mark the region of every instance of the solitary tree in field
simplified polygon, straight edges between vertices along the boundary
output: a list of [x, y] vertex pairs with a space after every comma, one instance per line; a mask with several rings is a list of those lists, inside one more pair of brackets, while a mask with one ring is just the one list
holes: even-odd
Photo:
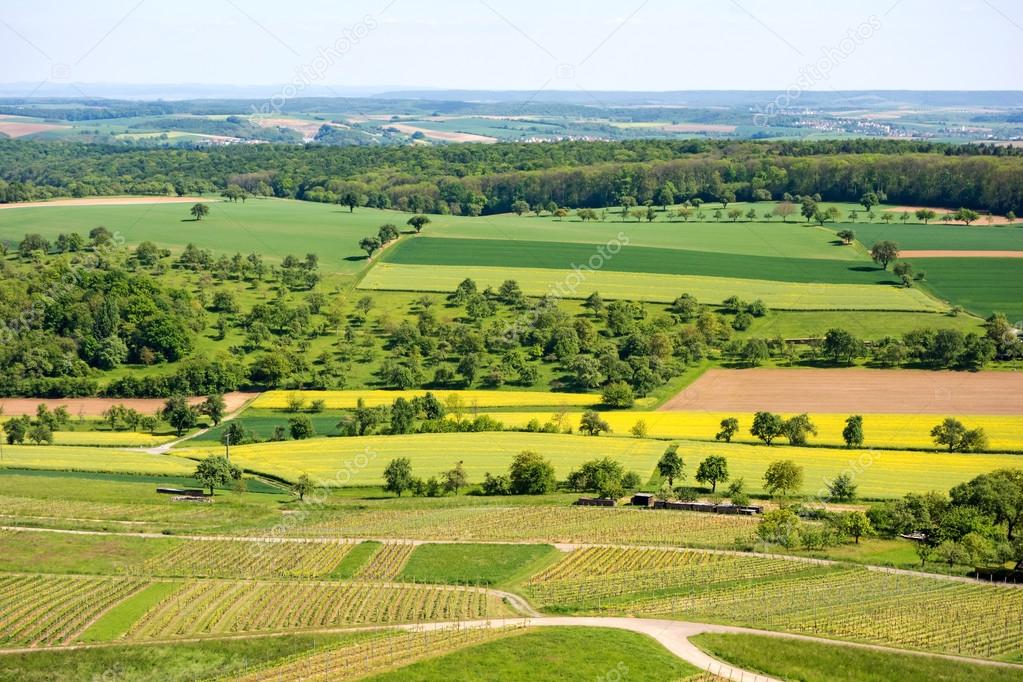
[[796, 205], [790, 201], [783, 201], [776, 205], [773, 212], [782, 218], [783, 222], [787, 222], [789, 216], [793, 215], [796, 211]]
[[887, 270], [889, 264], [897, 259], [899, 255], [899, 250], [898, 246], [895, 242], [884, 240], [875, 243], [872, 248], [870, 254], [873, 260]]
[[384, 490], [388, 492], [392, 492], [401, 497], [402, 493], [412, 488], [413, 480], [411, 462], [408, 458], [397, 458], [392, 460], [385, 469], [384, 473], [385, 483]]
[[464, 467], [463, 462], [459, 461], [455, 467], [447, 471], [443, 475], [443, 487], [447, 492], [452, 492], [457, 496], [460, 489], [468, 485], [468, 479]]
[[185, 398], [181, 396], [176, 396], [167, 400], [161, 412], [161, 417], [175, 429], [176, 433], [179, 437], [187, 430], [196, 425], [197, 421], [197, 414], [195, 409], [190, 406]]
[[425, 226], [431, 223], [430, 217], [423, 215], [413, 215], [406, 223], [413, 228], [418, 235]]
[[670, 487], [674, 489], [674, 482], [676, 478], [680, 479], [685, 477], [684, 469], [685, 465], [682, 458], [678, 453], [678, 444], [670, 444], [657, 463], [658, 473], [667, 480]]
[[850, 229], [843, 229], [838, 232], [837, 235], [842, 241], [846, 245], [850, 245], [855, 239], [855, 232]]
[[811, 197], [804, 197], [801, 202], [800, 213], [808, 222], [813, 219], [817, 215], [818, 209], [817, 202]]
[[874, 192], [868, 192], [861, 196], [859, 203], [865, 208], [863, 209], [869, 212], [880, 203], [878, 195]]
[[359, 247], [367, 253], [367, 258], [372, 258], [373, 253], [381, 248], [382, 244], [379, 238], [374, 236], [365, 237], [359, 241]]
[[863, 422], [863, 417], [860, 415], [852, 415], [847, 418], [842, 433], [842, 435], [847, 447], [861, 447], [864, 441]]
[[716, 487], [717, 483], [727, 481], [729, 476], [727, 464], [727, 460], [723, 457], [713, 455], [706, 458], [700, 463], [696, 476], [696, 480], [701, 483], [706, 483], [708, 482], [712, 484], [712, 493], [716, 492]]
[[935, 218], [937, 214], [933, 209], [922, 208], [915, 211], [916, 218], [926, 224], [931, 220]]
[[793, 446], [801, 446], [806, 445], [809, 435], [817, 436], [818, 432], [816, 427], [809, 418], [807, 414], [804, 413], [785, 420], [783, 424], [783, 434]]
[[597, 412], [592, 410], [587, 410], [582, 416], [580, 424], [580, 431], [591, 436], [598, 436], [603, 432], [611, 433], [611, 428], [607, 421], [603, 420]]
[[516, 200], [511, 204], [511, 208], [514, 213], [519, 216], [529, 212], [530, 208], [528, 202], [521, 200]]
[[968, 226], [973, 222], [979, 219], [980, 215], [977, 212], [967, 208], [959, 208], [953, 215], [953, 219], [963, 222]]
[[730, 442], [732, 438], [739, 430], [739, 423], [737, 419], [732, 417], [721, 420], [720, 425], [720, 431], [715, 436], [715, 440], [723, 440], [726, 442]]
[[345, 193], [339, 198], [338, 203], [348, 206], [351, 212], [354, 212], [354, 208], [359, 204], [359, 196], [354, 192], [349, 191]]
[[935, 426], [931, 431], [931, 435], [936, 445], [947, 447], [949, 452], [957, 451], [962, 452], [980, 451], [986, 449], [988, 444], [987, 436], [982, 428], [969, 429], [959, 421], [953, 418], [945, 418], [941, 424]]
[[785, 496], [800, 489], [803, 484], [803, 468], [799, 466], [792, 460], [781, 460], [773, 462], [769, 465], [764, 475], [765, 489], [772, 495], [781, 492]]
[[201, 203], [196, 203], [190, 208], [190, 213], [196, 221], [201, 221], [203, 217], [207, 216], [210, 211], [208, 205]]
[[315, 485], [312, 479], [306, 474], [302, 474], [292, 487], [292, 492], [299, 496], [299, 501], [304, 501], [304, 497], [315, 489]]
[[779, 415], [768, 412], [756, 412], [750, 431], [750, 434], [760, 439], [767, 445], [771, 445], [773, 440], [784, 433], [784, 421]]
[[861, 511], [852, 511], [844, 514], [841, 518], [841, 528], [843, 532], [849, 536], [854, 538], [854, 542], [858, 544], [861, 537], [874, 534], [874, 529], [869, 519], [865, 513]]
[[207, 397], [199, 407], [199, 412], [209, 417], [215, 426], [219, 424], [223, 419], [226, 409], [226, 404], [222, 395], [216, 394]]
[[239, 468], [233, 465], [224, 456], [210, 456], [200, 461], [197, 466], [193, 477], [209, 490], [209, 494], [213, 496], [215, 487], [224, 487], [232, 481], [237, 481], [241, 479], [242, 472]]
[[841, 474], [830, 482], [826, 484], [831, 499], [838, 502], [849, 502], [855, 499], [857, 487], [851, 474]]

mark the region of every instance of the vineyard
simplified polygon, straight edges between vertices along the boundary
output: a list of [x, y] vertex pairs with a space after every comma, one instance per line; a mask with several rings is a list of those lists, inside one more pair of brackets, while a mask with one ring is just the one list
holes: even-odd
[[387, 632], [375, 634], [355, 644], [327, 648], [312, 654], [303, 654], [236, 677], [226, 678], [219, 682], [319, 682], [361, 679], [372, 674], [481, 644], [525, 631], [521, 628], [449, 627], [432, 629], [419, 628], [399, 633]]
[[452, 540], [562, 542], [708, 546], [733, 546], [736, 538], [749, 538], [758, 520], [749, 517], [708, 514], [693, 512], [655, 512], [646, 510], [549, 506], [502, 507], [399, 510], [387, 509], [361, 510], [337, 514], [303, 528], [303, 532], [317, 536], [325, 535], [379, 538], [408, 538], [420, 540]]
[[355, 575], [356, 579], [388, 581], [396, 579], [401, 573], [415, 549], [416, 545], [409, 543], [384, 543], [379, 548], [360, 569]]
[[37, 575], [2, 575], [0, 579], [0, 643], [6, 646], [25, 645], [32, 646], [65, 644], [74, 640], [94, 619], [111, 606], [126, 598], [146, 585], [142, 580], [122, 578], [53, 577]]
[[149, 559], [144, 565], [144, 571], [149, 574], [168, 576], [238, 578], [310, 578], [323, 576], [331, 572], [353, 547], [353, 543], [312, 541], [287, 542], [212, 540], [188, 540], [167, 552]]
[[788, 560], [692, 551], [625, 549], [610, 547], [595, 547], [575, 550], [564, 559], [533, 577], [526, 584], [526, 591], [536, 605], [565, 609], [600, 607], [621, 599], [633, 599], [640, 595], [675, 594], [733, 583], [738, 580], [760, 580], [781, 576], [804, 575], [813, 571], [813, 563]]
[[598, 548], [577, 551], [528, 582], [526, 592], [541, 604], [555, 605], [571, 610], [642, 617], [668, 617], [707, 622], [719, 622], [923, 650], [983, 657], [999, 657], [1023, 652], [1023, 590], [1014, 587], [960, 582], [856, 568], [821, 568], [806, 562], [725, 555], [710, 556], [687, 552]]
[[151, 639], [188, 636], [340, 627], [351, 625], [413, 623], [432, 621], [452, 621], [486, 618], [508, 614], [499, 599], [484, 590], [361, 582], [291, 582], [195, 580], [184, 584], [182, 588], [153, 608], [134, 624], [126, 636], [131, 639]]

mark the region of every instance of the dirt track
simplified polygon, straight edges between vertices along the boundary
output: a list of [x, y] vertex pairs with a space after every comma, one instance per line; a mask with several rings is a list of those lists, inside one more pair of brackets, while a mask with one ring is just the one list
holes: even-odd
[[754, 369], [730, 370], [712, 369], [658, 409], [665, 411], [757, 411], [830, 413], [835, 412], [964, 415], [1023, 415], [1023, 372], [978, 372], [848, 369]]
[[1023, 258], [1023, 251], [995, 251], [973, 250], [909, 250], [900, 252], [900, 257], [904, 259], [911, 258]]
[[[34, 398], [0, 398], [4, 416], [35, 415], [37, 407], [41, 402], [51, 409], [64, 405], [72, 417], [100, 417], [105, 410], [114, 405], [121, 404], [145, 414], [154, 414], [164, 406], [165, 399], [117, 399], [95, 398], [42, 399]], [[259, 394], [253, 393], [232, 392], [224, 395], [226, 406], [226, 413], [231, 413]], [[193, 405], [203, 401], [204, 397], [193, 397], [188, 400]]]

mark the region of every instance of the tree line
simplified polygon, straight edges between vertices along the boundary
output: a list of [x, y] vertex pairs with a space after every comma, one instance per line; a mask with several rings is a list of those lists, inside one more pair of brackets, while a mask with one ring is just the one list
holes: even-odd
[[989, 153], [985, 146], [866, 140], [835, 142], [794, 142], [677, 140], [636, 140], [617, 142], [514, 143], [428, 147], [326, 148], [283, 145], [241, 145], [201, 150], [173, 149], [133, 149], [114, 146], [0, 140], [0, 202], [116, 194], [184, 195], [220, 192], [233, 183], [252, 193], [333, 203], [353, 194], [358, 205], [418, 212], [475, 214], [509, 212], [518, 201], [544, 206], [551, 202], [561, 207], [590, 208], [618, 205], [623, 197], [633, 197], [639, 205], [664, 203], [663, 189], [671, 182], [676, 202], [697, 198], [709, 201], [781, 198], [783, 194], [820, 195], [827, 201], [857, 201], [865, 192], [884, 192], [892, 202], [985, 210], [1002, 214], [1023, 209], [1023, 159], [1014, 152]]

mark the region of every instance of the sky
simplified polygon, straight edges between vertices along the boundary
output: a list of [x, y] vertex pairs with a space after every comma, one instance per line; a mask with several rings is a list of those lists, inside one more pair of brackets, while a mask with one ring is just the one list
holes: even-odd
[[681, 0], [430, 0], [306, 0], [297, 3], [278, 0], [106, 0], [92, 3], [79, 0], [4, 1], [0, 7], [0, 83], [19, 83], [18, 95], [45, 94], [53, 84], [90, 83], [261, 85], [268, 90], [312, 94], [315, 88], [449, 88], [507, 90], [591, 90], [792, 89], [1023, 89], [1023, 4], [1016, 0]]

